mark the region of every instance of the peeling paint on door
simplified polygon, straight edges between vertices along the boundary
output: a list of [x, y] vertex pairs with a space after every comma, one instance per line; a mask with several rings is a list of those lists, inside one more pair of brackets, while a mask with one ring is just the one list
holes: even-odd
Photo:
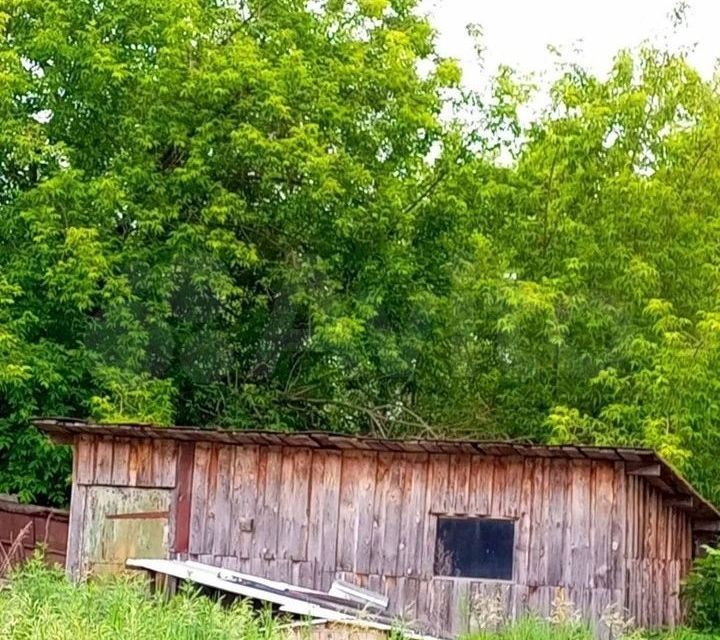
[[130, 557], [138, 558], [147, 557], [159, 558], [168, 556], [170, 535], [169, 528], [169, 513], [172, 491], [165, 489], [95, 486], [88, 489], [82, 547], [83, 571], [98, 574], [124, 570], [125, 560]]

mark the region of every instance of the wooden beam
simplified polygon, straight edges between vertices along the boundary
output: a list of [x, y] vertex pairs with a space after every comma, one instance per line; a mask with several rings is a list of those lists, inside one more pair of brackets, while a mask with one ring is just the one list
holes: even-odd
[[191, 507], [193, 475], [195, 456], [195, 442], [182, 442], [179, 446], [176, 473], [176, 488], [174, 492], [175, 503], [173, 507], [175, 519], [174, 526], [174, 539], [171, 550], [176, 554], [187, 554], [189, 549]]
[[660, 464], [649, 464], [651, 465], [643, 464], [627, 464], [627, 474], [632, 475], [646, 477], [660, 477], [662, 469]]
[[698, 532], [720, 532], [720, 520], [698, 520], [693, 522], [692, 526], [694, 531]]
[[647, 482], [669, 496], [675, 496], [675, 492], [672, 487], [668, 484], [661, 478], [653, 475], [644, 476]]
[[164, 519], [169, 517], [170, 513], [169, 511], [157, 511], [151, 512], [118, 513], [105, 515], [107, 519], [128, 520], [132, 520], [137, 519], [141, 520], [154, 519]]
[[669, 507], [673, 507], [683, 509], [692, 509], [695, 504], [695, 500], [691, 495], [686, 497], [669, 498], [664, 500], [664, 504]]

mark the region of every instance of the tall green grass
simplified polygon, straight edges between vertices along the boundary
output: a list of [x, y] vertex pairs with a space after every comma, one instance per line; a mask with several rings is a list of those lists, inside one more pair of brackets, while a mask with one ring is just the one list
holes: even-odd
[[285, 637], [268, 615], [257, 615], [246, 603], [239, 602], [227, 607], [208, 598], [186, 591], [168, 601], [150, 593], [144, 580], [139, 577], [116, 577], [96, 580], [76, 586], [70, 583], [60, 571], [45, 568], [38, 559], [26, 565], [22, 570], [11, 575], [9, 586], [0, 592], [0, 639], [5, 640], [278, 640]]
[[528, 618], [507, 626], [498, 631], [476, 633], [462, 638], [462, 640], [595, 640], [591, 631], [583, 625], [576, 624], [556, 625], [537, 618]]
[[[46, 568], [40, 559], [35, 559], [11, 575], [8, 587], [0, 591], [0, 640], [285, 640], [286, 635], [277, 621], [266, 614], [254, 612], [248, 604], [240, 602], [227, 606], [188, 590], [167, 601], [161, 596], [151, 594], [146, 583], [141, 577], [117, 576], [75, 585], [69, 582], [61, 571]], [[473, 634], [460, 640], [594, 640], [592, 633], [585, 627], [577, 624], [557, 625], [541, 619], [529, 618], [507, 626], [500, 631]], [[720, 634], [700, 634], [685, 629], [666, 634], [633, 634], [627, 640], [720, 640]]]
[[[460, 640], [595, 640], [593, 633], [587, 628], [581, 625], [556, 625], [540, 619], [529, 618], [508, 626], [500, 631], [494, 632], [477, 633], [463, 638]], [[702, 633], [686, 629], [679, 629], [672, 632], [649, 632], [635, 631], [624, 637], [625, 640], [720, 640], [720, 633]], [[620, 637], [613, 640], [622, 640]]]

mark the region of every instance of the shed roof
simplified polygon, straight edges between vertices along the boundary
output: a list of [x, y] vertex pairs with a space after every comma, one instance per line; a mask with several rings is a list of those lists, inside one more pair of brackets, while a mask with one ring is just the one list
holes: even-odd
[[697, 522], [697, 529], [707, 525], [708, 530], [716, 530], [720, 521], [720, 512], [708, 501], [702, 497], [678, 471], [653, 450], [644, 448], [577, 445], [542, 445], [503, 441], [436, 439], [391, 439], [316, 431], [294, 432], [187, 427], [165, 427], [143, 424], [97, 424], [83, 420], [67, 418], [42, 418], [34, 421], [35, 426], [52, 437], [56, 442], [69, 443], [76, 436], [85, 436], [151, 439], [169, 439], [179, 441], [206, 442], [241, 445], [270, 445], [288, 447], [305, 447], [328, 450], [361, 450], [387, 452], [472, 454], [499, 457], [522, 457], [562, 459], [597, 460], [626, 463], [629, 472], [642, 476], [672, 500], [675, 506], [688, 512]]

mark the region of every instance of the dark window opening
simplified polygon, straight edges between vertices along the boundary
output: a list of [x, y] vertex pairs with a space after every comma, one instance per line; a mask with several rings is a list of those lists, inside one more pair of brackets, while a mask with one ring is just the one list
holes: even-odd
[[435, 575], [505, 580], [511, 580], [513, 568], [514, 530], [515, 521], [484, 518], [449, 518], [439, 517], [437, 521], [437, 532], [434, 569]]

